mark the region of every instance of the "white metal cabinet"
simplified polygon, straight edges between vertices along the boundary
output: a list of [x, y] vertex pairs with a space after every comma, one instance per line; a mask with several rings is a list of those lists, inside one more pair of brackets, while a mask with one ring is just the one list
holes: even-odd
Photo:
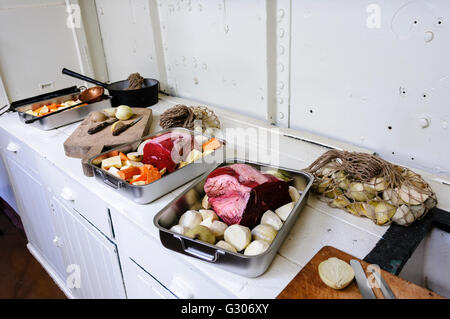
[[124, 278], [127, 283], [127, 294], [128, 298], [135, 299], [175, 299], [176, 297], [170, 290], [165, 287], [155, 279], [152, 275], [147, 272], [139, 265], [135, 261], [130, 258], [124, 258], [123, 263], [127, 265], [123, 267], [124, 271]]
[[145, 290], [145, 286], [141, 283], [142, 279], [135, 274], [135, 267], [125, 259], [131, 259], [174, 295], [181, 299], [206, 298], [230, 298], [235, 297], [223, 287], [208, 278], [185, 262], [182, 255], [167, 249], [158, 241], [148, 235], [117, 212], [112, 210], [117, 244], [119, 248], [121, 257], [125, 284], [127, 292], [131, 291], [130, 298], [144, 298], [149, 294], [154, 293]]
[[26, 170], [9, 155], [4, 155], [5, 162], [8, 169], [10, 180], [13, 187], [21, 217], [29, 243], [33, 246], [54, 269], [53, 269], [60, 277], [64, 276], [64, 267], [62, 257], [59, 251], [55, 245], [55, 231], [51, 216], [51, 212], [45, 188], [42, 183], [33, 176], [34, 174]]
[[51, 201], [55, 216], [58, 240], [64, 258], [68, 280], [65, 282], [75, 298], [126, 298], [122, 275], [116, 245], [112, 242], [80, 215], [76, 212], [62, 204], [55, 196], [52, 196]]

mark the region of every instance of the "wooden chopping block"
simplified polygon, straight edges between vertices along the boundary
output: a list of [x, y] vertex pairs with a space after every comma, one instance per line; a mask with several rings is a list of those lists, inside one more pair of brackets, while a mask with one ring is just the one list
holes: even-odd
[[92, 169], [87, 165], [87, 161], [94, 156], [114, 147], [125, 143], [129, 143], [135, 140], [139, 139], [148, 134], [152, 121], [152, 110], [144, 108], [132, 108], [133, 114], [134, 114], [130, 119], [123, 121], [126, 125], [141, 116], [143, 117], [141, 120], [117, 136], [113, 136], [111, 130], [111, 125], [94, 134], [88, 134], [89, 129], [99, 124], [91, 120], [92, 113], [85, 119], [64, 143], [64, 148], [66, 156], [82, 159], [82, 165], [83, 171], [86, 176], [93, 176], [94, 174]]
[[[319, 276], [318, 269], [319, 264], [331, 257], [335, 257], [349, 263], [351, 259], [355, 259], [359, 261], [366, 272], [366, 277], [369, 277], [370, 273], [366, 270], [369, 264], [335, 248], [330, 246], [325, 246], [311, 259], [277, 297], [277, 299], [362, 299], [361, 295], [355, 279], [345, 288], [341, 290], [336, 290], [329, 287], [323, 283]], [[421, 287], [381, 269], [380, 273], [383, 278], [390, 287], [397, 299], [437, 299], [444, 298], [425, 288]], [[380, 288], [372, 288], [377, 299], [382, 299], [383, 295]]]

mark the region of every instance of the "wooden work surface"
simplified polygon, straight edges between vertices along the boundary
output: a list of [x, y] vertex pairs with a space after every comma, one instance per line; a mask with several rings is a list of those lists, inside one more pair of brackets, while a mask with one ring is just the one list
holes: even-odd
[[83, 171], [86, 176], [93, 176], [93, 173], [91, 169], [87, 164], [88, 159], [108, 149], [118, 145], [131, 142], [140, 138], [148, 134], [152, 121], [152, 110], [144, 108], [132, 108], [133, 114], [134, 114], [130, 119], [123, 121], [126, 125], [142, 115], [143, 118], [138, 122], [119, 135], [113, 137], [111, 130], [111, 125], [94, 134], [88, 134], [88, 129], [99, 124], [91, 120], [92, 113], [83, 121], [64, 143], [64, 148], [66, 156], [78, 158], [82, 158], [82, 163]]
[[[351, 259], [356, 259], [360, 261], [365, 271], [369, 264], [356, 258], [333, 247], [329, 246], [325, 246], [310, 260], [278, 296], [277, 299], [362, 299], [361, 295], [355, 279], [354, 279], [350, 285], [341, 290], [336, 290], [329, 287], [323, 283], [318, 274], [318, 265], [323, 261], [331, 257], [336, 257], [349, 263]], [[397, 299], [434, 299], [442, 297], [431, 291], [414, 284], [381, 269], [381, 275], [390, 287]], [[373, 290], [377, 298], [383, 298], [383, 294], [379, 288], [374, 288]], [[369, 278], [369, 272], [365, 275]]]

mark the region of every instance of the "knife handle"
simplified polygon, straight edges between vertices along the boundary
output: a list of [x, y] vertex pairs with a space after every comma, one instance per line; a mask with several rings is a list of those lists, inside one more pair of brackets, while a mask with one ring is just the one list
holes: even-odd
[[115, 121], [107, 121], [103, 122], [100, 124], [88, 130], [88, 134], [93, 134], [98, 132], [108, 126], [112, 124], [118, 120], [113, 120]]
[[118, 135], [133, 125], [131, 124], [127, 124], [125, 125], [124, 125], [120, 127], [115, 129], [112, 133], [113, 136], [117, 136]]

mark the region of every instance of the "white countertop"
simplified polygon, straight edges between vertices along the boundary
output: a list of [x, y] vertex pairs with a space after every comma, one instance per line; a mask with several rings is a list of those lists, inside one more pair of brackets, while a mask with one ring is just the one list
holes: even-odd
[[[372, 249], [388, 228], [387, 226], [378, 226], [368, 219], [354, 216], [341, 210], [331, 208], [311, 195], [307, 204], [267, 272], [258, 278], [246, 278], [220, 269], [211, 264], [167, 250], [167, 254], [173, 254], [184, 261], [187, 266], [207, 276], [235, 296], [239, 298], [274, 298], [313, 256], [322, 246], [331, 245], [359, 258], [364, 258]], [[153, 218], [157, 212], [184, 190], [186, 185], [147, 205], [139, 205], [124, 197], [120, 196], [111, 188], [83, 174], [80, 159], [65, 157], [63, 143], [79, 124], [77, 123], [46, 132], [23, 124], [15, 113], [9, 113], [0, 117], [0, 128], [18, 139], [27, 145], [58, 168], [103, 200], [112, 208], [127, 218], [154, 240], [159, 242], [158, 230], [153, 224]], [[257, 127], [263, 129], [275, 129], [280, 136], [279, 154], [272, 150], [271, 156], [280, 156], [280, 165], [289, 168], [302, 169], [327, 150], [322, 144], [341, 149], [360, 151], [368, 151], [349, 145], [307, 133], [288, 129], [275, 128], [264, 122], [219, 109], [214, 109], [224, 127]], [[450, 186], [444, 185], [439, 181], [449, 179], [419, 172], [428, 181], [438, 197], [439, 207], [450, 212]], [[154, 116], [151, 133], [158, 131], [159, 114], [175, 104], [200, 105], [196, 102], [161, 95], [159, 103], [153, 106]], [[283, 135], [289, 135], [297, 138], [291, 138]]]

